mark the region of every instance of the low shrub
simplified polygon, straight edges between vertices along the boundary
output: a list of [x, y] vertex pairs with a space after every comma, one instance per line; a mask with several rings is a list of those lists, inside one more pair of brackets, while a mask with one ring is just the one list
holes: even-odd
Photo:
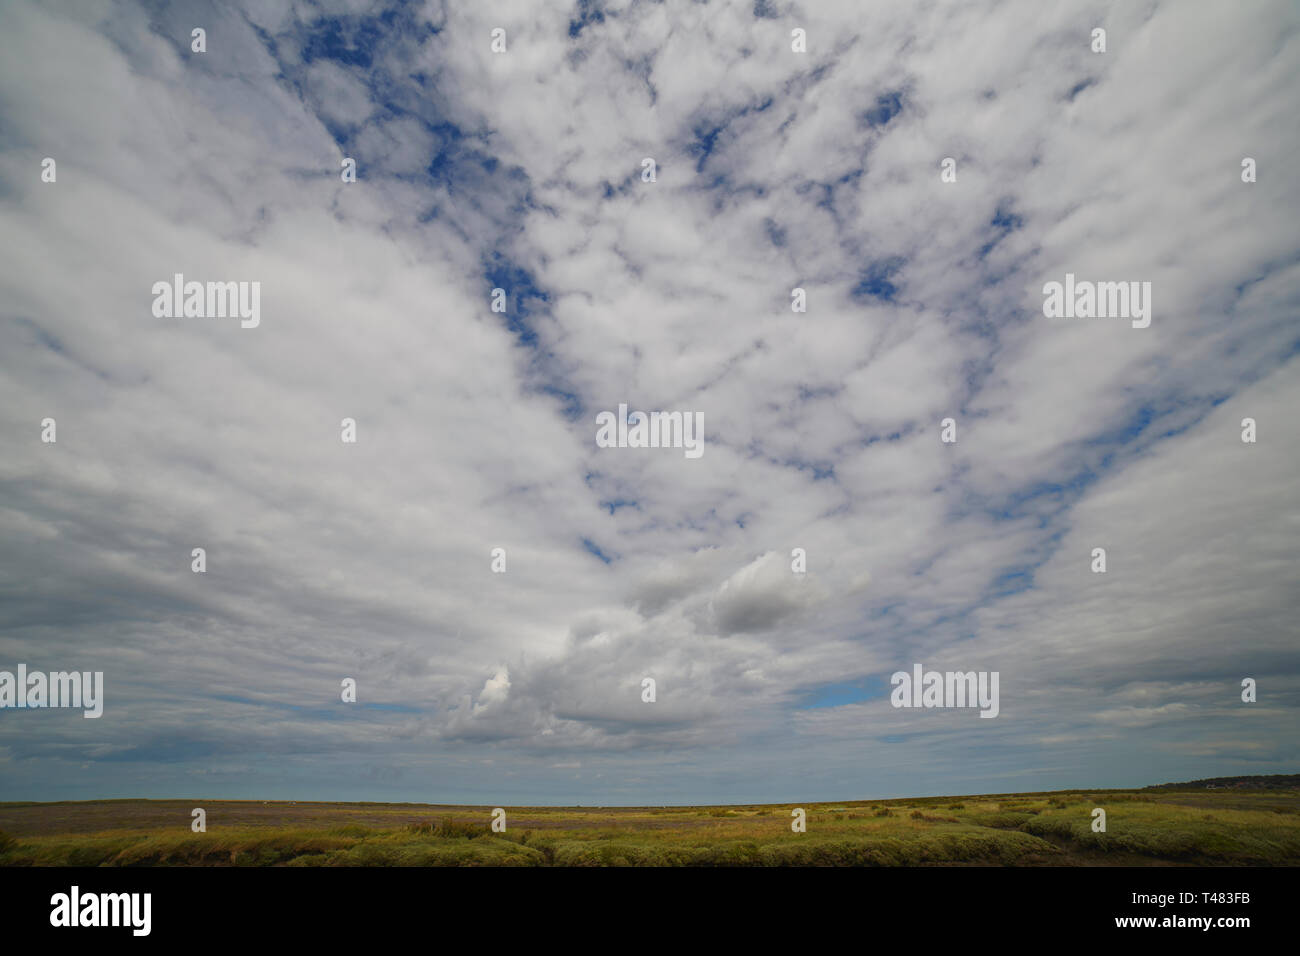
[[445, 817], [436, 824], [431, 821], [418, 822], [406, 825], [407, 831], [415, 834], [443, 838], [460, 838], [473, 839], [484, 835], [490, 831], [485, 824], [476, 824], [457, 820], [451, 817]]

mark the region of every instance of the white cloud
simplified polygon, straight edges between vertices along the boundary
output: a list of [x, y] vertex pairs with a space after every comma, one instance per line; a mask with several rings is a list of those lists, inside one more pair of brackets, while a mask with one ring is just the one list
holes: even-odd
[[[64, 794], [170, 785], [197, 769], [256, 766], [217, 785], [343, 793], [330, 775], [349, 760], [398, 795], [439, 766], [461, 766], [447, 800], [501, 792], [505, 764], [525, 768], [522, 798], [587, 798], [547, 774], [575, 762], [614, 781], [600, 799], [736, 798], [957, 788], [934, 767], [961, 757], [963, 780], [1099, 785], [1295, 761], [1296, 313], [1300, 292], [1289, 104], [1297, 75], [1295, 11], [1273, 2], [1242, 18], [1212, 3], [1130, 5], [999, 3], [791, 8], [757, 19], [749, 4], [612, 4], [570, 38], [572, 11], [521, 2], [374, 17], [374, 6], [254, 3], [211, 22], [208, 54], [189, 54], [186, 11], [95, 13], [11, 4], [0, 32], [0, 222], [12, 241], [0, 265], [0, 529], [0, 659], [106, 670], [106, 719], [0, 731], [16, 795], [47, 795], [67, 762], [104, 754]], [[994, 721], [892, 710], [882, 699], [800, 710], [810, 688], [864, 681], [917, 661], [1002, 672], [1002, 714]], [[1155, 314], [1147, 330], [1108, 320], [1044, 320], [1040, 288], [1064, 275], [1153, 281]], [[150, 315], [150, 284], [173, 275], [262, 282], [262, 327]], [[595, 413], [618, 405], [703, 412], [704, 457], [594, 447]], [[490, 274], [511, 286], [508, 315], [489, 312]], [[1097, 22], [1108, 27], [1110, 52], [1092, 55], [1085, 38]], [[1238, 701], [1240, 677], [1260, 679], [1259, 710]], [[358, 678], [358, 706], [337, 703], [341, 676]], [[790, 52], [790, 26], [808, 29], [809, 53]], [[1093, 546], [1108, 548], [1108, 574], [1087, 570]], [[939, 442], [939, 418], [958, 420], [957, 444]], [[495, 25], [509, 30], [509, 54], [489, 52]], [[1259, 183], [1239, 181], [1244, 155], [1260, 161]], [[358, 159], [358, 183], [339, 181], [341, 156]], [[43, 417], [58, 419], [58, 444], [38, 442]], [[1258, 444], [1238, 440], [1243, 416], [1259, 421]], [[59, 160], [57, 185], [38, 180], [45, 155]], [[339, 442], [341, 418], [358, 420], [358, 444]], [[194, 546], [208, 549], [207, 575], [188, 571]], [[958, 158], [958, 183], [939, 182], [944, 156]], [[793, 547], [807, 550], [808, 575], [789, 571]], [[808, 313], [790, 312], [793, 287], [808, 290]], [[642, 157], [657, 159], [658, 182], [640, 181]], [[644, 676], [659, 682], [654, 705], [639, 699]], [[507, 549], [507, 573], [490, 571], [494, 547]], [[880, 102], [902, 107], [882, 126]]]

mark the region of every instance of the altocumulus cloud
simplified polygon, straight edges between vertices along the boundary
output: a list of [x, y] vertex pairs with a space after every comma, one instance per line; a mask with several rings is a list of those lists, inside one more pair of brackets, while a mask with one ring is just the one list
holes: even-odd
[[[1127, 785], [1225, 773], [1294, 770], [1300, 697], [1297, 619], [1300, 249], [1292, 101], [1300, 73], [1293, 5], [956, 3], [548, 4], [514, 2], [381, 9], [370, 3], [114, 5], [10, 3], [0, 13], [0, 355], [0, 666], [105, 671], [105, 717], [58, 711], [0, 713], [0, 798], [186, 795], [598, 803], [720, 802]], [[917, 660], [932, 668], [1001, 672], [1001, 714], [892, 709], [882, 685]], [[1153, 283], [1153, 323], [1044, 319], [1040, 289], [1065, 274]], [[149, 287], [174, 275], [261, 282], [261, 324], [153, 317]], [[620, 406], [702, 412], [705, 455], [595, 447], [595, 414]], [[1260, 680], [1260, 703], [1239, 703], [1244, 676]], [[1093, 547], [1108, 549], [1107, 574], [1088, 570]], [[357, 679], [358, 703], [340, 702], [341, 678]], [[1258, 443], [1239, 441], [1242, 418], [1258, 420]], [[1259, 182], [1240, 181], [1244, 156], [1258, 160]], [[43, 418], [58, 420], [57, 443], [39, 441]], [[944, 417], [957, 420], [958, 442], [938, 441]], [[338, 440], [345, 417], [359, 423], [355, 445]], [[1108, 30], [1107, 53], [1088, 48], [1095, 26]], [[207, 573], [190, 572], [192, 548], [207, 550]], [[957, 160], [957, 182], [940, 182], [942, 158]], [[45, 156], [58, 160], [56, 183], [39, 180]], [[190, 30], [202, 26], [208, 52], [191, 53]], [[791, 29], [807, 31], [807, 53], [791, 52]], [[806, 290], [807, 312], [791, 312], [791, 289]], [[340, 181], [343, 158], [356, 159], [357, 182]]]

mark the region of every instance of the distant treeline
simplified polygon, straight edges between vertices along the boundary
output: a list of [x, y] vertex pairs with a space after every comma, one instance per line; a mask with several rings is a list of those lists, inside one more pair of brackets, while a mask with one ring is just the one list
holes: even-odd
[[1300, 774], [1276, 774], [1264, 775], [1230, 776], [1148, 786], [1142, 789], [1174, 789], [1205, 788], [1254, 790], [1281, 790], [1300, 789]]

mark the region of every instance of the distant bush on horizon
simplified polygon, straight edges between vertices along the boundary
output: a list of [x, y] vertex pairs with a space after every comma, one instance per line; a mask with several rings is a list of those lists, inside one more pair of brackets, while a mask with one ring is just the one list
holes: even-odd
[[1243, 789], [1250, 790], [1281, 790], [1300, 789], [1300, 774], [1274, 774], [1272, 775], [1249, 775], [1209, 778], [1184, 782], [1151, 785], [1142, 789], [1148, 790], [1202, 788]]

